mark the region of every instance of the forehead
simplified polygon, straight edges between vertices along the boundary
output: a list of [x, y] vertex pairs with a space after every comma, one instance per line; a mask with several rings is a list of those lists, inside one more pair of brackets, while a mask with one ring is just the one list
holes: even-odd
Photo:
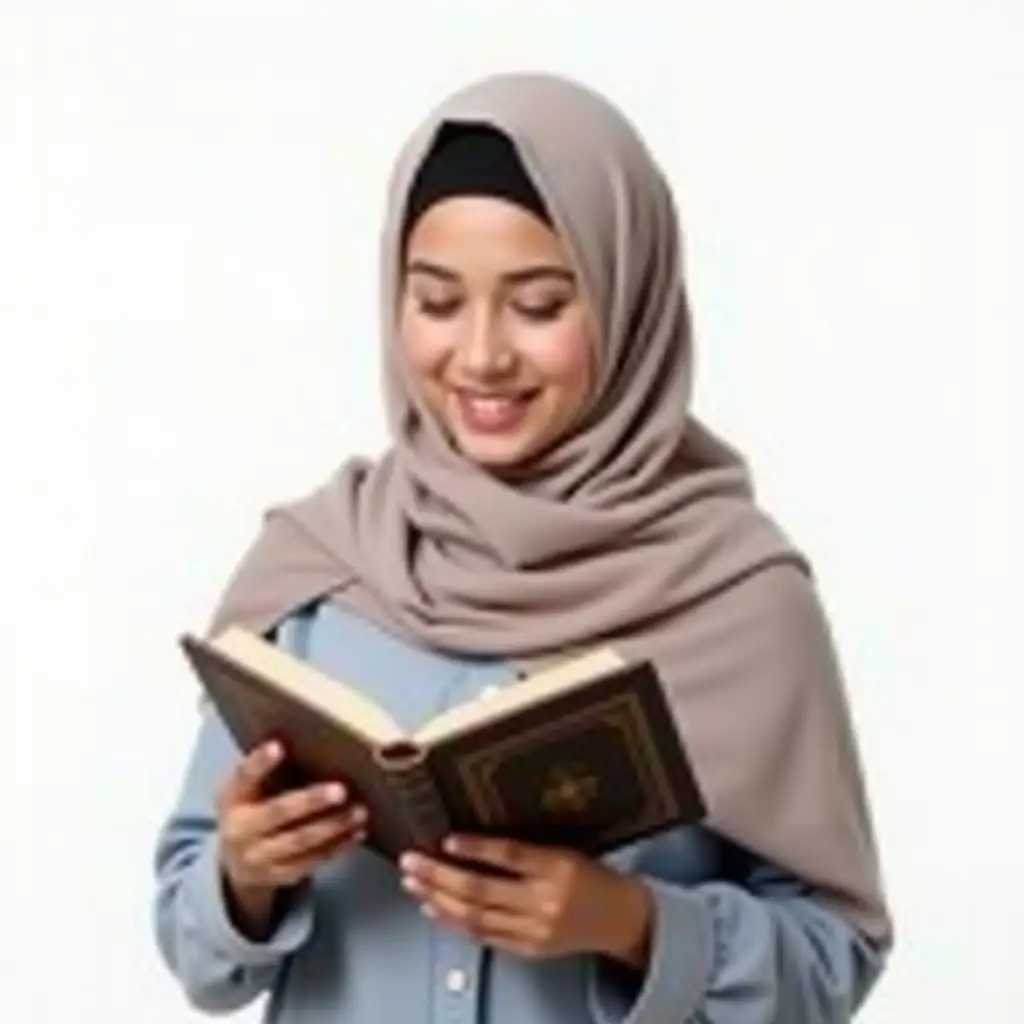
[[407, 261], [419, 258], [454, 268], [501, 268], [506, 271], [513, 264], [543, 263], [569, 267], [568, 253], [559, 236], [539, 217], [515, 203], [499, 198], [484, 196], [461, 196], [443, 200], [430, 208], [420, 217], [410, 233], [406, 251]]

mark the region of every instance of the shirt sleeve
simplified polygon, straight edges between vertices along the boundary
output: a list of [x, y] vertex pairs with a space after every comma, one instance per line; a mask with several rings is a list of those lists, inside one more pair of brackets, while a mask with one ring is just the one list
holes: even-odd
[[217, 847], [216, 794], [242, 756], [215, 709], [207, 702], [177, 803], [159, 833], [155, 855], [156, 894], [154, 912], [156, 942], [163, 961], [178, 980], [192, 1006], [212, 1012], [227, 1012], [247, 1005], [271, 986], [286, 958], [301, 947], [313, 930], [313, 898], [308, 887], [299, 887], [284, 898], [272, 932], [264, 941], [253, 941], [240, 932], [232, 920], [222, 880]]
[[743, 882], [715, 881], [690, 887], [645, 877], [653, 897], [655, 912], [648, 968], [643, 975], [595, 957], [589, 975], [589, 1004], [595, 1024], [849, 1024], [882, 969], [883, 954], [845, 921], [813, 899], [796, 880], [768, 866], [759, 863]]

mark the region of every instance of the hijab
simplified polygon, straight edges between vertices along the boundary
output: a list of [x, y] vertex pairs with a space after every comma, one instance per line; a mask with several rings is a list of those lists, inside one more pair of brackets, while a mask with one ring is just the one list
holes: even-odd
[[[612, 644], [628, 657], [649, 658], [656, 666], [709, 806], [708, 828], [803, 880], [809, 892], [883, 947], [892, 940], [877, 854], [843, 680], [808, 561], [756, 502], [749, 470], [740, 454], [699, 420], [691, 409], [694, 360], [679, 221], [670, 187], [641, 137], [618, 108], [583, 84], [546, 74], [517, 72], [478, 80], [439, 103], [407, 139], [392, 170], [381, 240], [382, 382], [392, 440], [379, 459], [350, 455], [312, 492], [270, 508], [227, 585], [209, 627], [212, 634], [233, 623], [263, 632], [313, 600], [329, 600], [415, 644], [440, 651], [509, 659], [526, 671], [581, 647]], [[470, 152], [481, 125], [508, 141], [537, 200], [518, 184], [491, 187], [549, 220], [569, 249], [596, 319], [598, 352], [595, 386], [571, 433], [512, 480], [461, 457], [427, 407], [405, 365], [396, 334], [404, 239], [414, 218], [441, 195], [458, 193], [458, 174], [431, 168], [430, 156], [455, 138]]]

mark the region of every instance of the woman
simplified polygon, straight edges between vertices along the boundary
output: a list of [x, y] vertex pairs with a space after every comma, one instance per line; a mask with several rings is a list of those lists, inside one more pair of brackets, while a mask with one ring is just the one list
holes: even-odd
[[634, 843], [600, 859], [493, 838], [452, 837], [463, 868], [410, 851], [397, 869], [361, 846], [368, 824], [364, 812], [339, 783], [264, 798], [260, 784], [282, 753], [270, 746], [242, 755], [208, 706], [179, 800], [158, 839], [156, 927], [159, 949], [194, 1006], [221, 1013], [269, 994], [268, 1019], [288, 1024], [461, 1021], [495, 1024], [836, 1024], [850, 1020], [880, 974], [892, 940], [854, 738], [827, 627], [805, 561], [755, 503], [744, 463], [688, 411], [693, 358], [676, 217], [669, 189], [634, 129], [614, 107], [578, 84], [543, 75], [502, 75], [477, 83], [446, 100], [411, 137], [396, 166], [383, 238], [386, 393], [394, 441], [380, 461], [348, 460], [315, 494], [272, 511], [227, 589], [211, 627], [245, 623], [334, 675], [360, 681], [405, 727], [493, 686], [514, 686], [517, 673], [583, 645], [607, 641], [656, 661], [712, 809], [707, 822]]

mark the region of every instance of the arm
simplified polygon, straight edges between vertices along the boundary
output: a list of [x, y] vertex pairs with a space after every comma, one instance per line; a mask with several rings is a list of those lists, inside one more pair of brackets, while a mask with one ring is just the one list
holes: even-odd
[[216, 795], [240, 760], [242, 754], [211, 703], [204, 703], [201, 724], [176, 805], [159, 833], [154, 860], [157, 888], [153, 915], [158, 952], [195, 1007], [213, 1013], [229, 1012], [252, 1002], [271, 986], [285, 960], [302, 946], [312, 931], [313, 917], [312, 895], [308, 886], [300, 886], [280, 901], [270, 928], [256, 937], [240, 925], [243, 916], [228, 898], [218, 855]]
[[590, 1005], [595, 1024], [849, 1024], [882, 969], [884, 954], [839, 917], [813, 899], [799, 881], [763, 864], [751, 864], [743, 881], [716, 881], [689, 888], [646, 876], [644, 880], [652, 895], [653, 913], [647, 968], [642, 974], [595, 957], [590, 974]]
[[155, 857], [157, 888], [154, 912], [157, 945], [163, 959], [195, 1007], [210, 1012], [226, 1012], [245, 1006], [270, 987], [285, 959], [302, 945], [312, 931], [312, 896], [305, 887], [290, 896], [266, 936], [256, 941], [240, 930], [228, 901], [219, 863], [215, 794], [241, 755], [217, 714], [207, 705], [178, 803], [159, 834]]

